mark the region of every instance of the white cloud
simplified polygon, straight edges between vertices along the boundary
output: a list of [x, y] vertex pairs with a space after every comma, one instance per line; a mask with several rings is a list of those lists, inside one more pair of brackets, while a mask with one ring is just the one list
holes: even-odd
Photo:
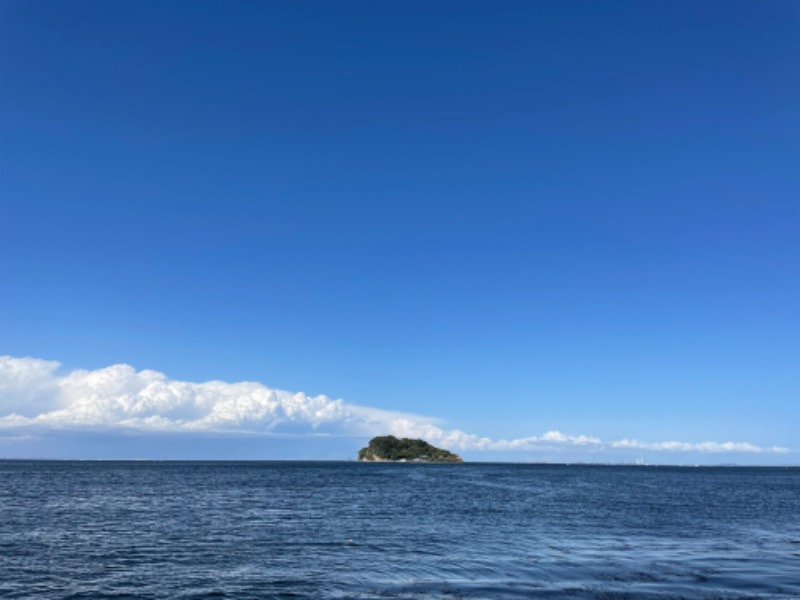
[[57, 396], [56, 381], [54, 374], [59, 365], [57, 362], [28, 358], [17, 358], [9, 356], [0, 356], [0, 415], [12, 413], [27, 417], [35, 416], [50, 407]]
[[419, 425], [433, 423], [433, 419], [354, 405], [322, 395], [314, 396], [270, 388], [257, 382], [228, 383], [220, 381], [196, 383], [169, 379], [162, 373], [150, 370], [137, 371], [129, 365], [119, 364], [92, 371], [76, 370], [64, 375], [57, 375], [58, 363], [29, 358], [0, 357], [0, 427], [38, 426], [48, 428], [127, 428], [152, 430], [263, 433], [282, 428], [299, 428], [314, 431], [325, 429], [340, 433], [371, 435], [385, 431], [392, 422], [409, 420]]
[[162, 373], [150, 370], [137, 371], [129, 365], [119, 364], [96, 370], [76, 370], [64, 375], [58, 375], [59, 363], [37, 359], [0, 356], [0, 428], [15, 431], [36, 428], [52, 430], [83, 428], [106, 430], [118, 429], [173, 432], [222, 432], [248, 434], [296, 432], [368, 436], [390, 433], [399, 437], [418, 437], [436, 445], [459, 451], [528, 451], [558, 448], [609, 450], [641, 450], [661, 452], [746, 453], [787, 453], [787, 448], [758, 446], [745, 442], [643, 442], [632, 439], [608, 441], [585, 435], [566, 435], [558, 431], [549, 431], [541, 435], [509, 440], [496, 440], [438, 426], [434, 418], [355, 405], [322, 395], [314, 396], [270, 388], [258, 382], [227, 383], [222, 381], [192, 382], [171, 380]]

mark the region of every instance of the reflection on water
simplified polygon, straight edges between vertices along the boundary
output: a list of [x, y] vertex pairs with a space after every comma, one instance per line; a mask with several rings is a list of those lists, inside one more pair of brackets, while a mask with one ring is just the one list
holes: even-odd
[[800, 469], [762, 468], [677, 468], [477, 464], [452, 465], [252, 462], [245, 463], [69, 462], [0, 461], [0, 594], [3, 598], [76, 597], [175, 597], [510, 598], [553, 597], [624, 598], [628, 597], [681, 598], [800, 597]]

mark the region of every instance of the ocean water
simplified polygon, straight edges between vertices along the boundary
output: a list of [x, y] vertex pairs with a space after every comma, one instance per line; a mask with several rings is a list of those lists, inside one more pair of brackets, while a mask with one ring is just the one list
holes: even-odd
[[691, 468], [473, 464], [451, 465], [312, 462], [68, 462], [0, 461], [0, 598], [781, 598], [800, 597], [800, 468]]

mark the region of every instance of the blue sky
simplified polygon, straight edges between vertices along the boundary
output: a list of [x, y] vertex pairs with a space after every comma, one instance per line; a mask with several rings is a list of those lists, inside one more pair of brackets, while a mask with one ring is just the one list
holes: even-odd
[[[350, 458], [370, 435], [390, 431], [455, 443], [473, 460], [646, 460], [654, 462], [800, 463], [800, 201], [800, 76], [800, 5], [791, 1], [713, 2], [204, 2], [8, 0], [0, 6], [0, 351], [0, 456]], [[220, 403], [239, 397], [259, 418], [199, 407], [208, 381], [259, 382], [261, 389], [214, 388]], [[175, 414], [157, 402], [120, 405], [174, 385], [194, 385]], [[298, 392], [327, 416], [305, 418], [285, 404]], [[278, 403], [264, 413], [265, 390], [290, 390], [269, 397]], [[117, 382], [99, 392], [92, 377]]]

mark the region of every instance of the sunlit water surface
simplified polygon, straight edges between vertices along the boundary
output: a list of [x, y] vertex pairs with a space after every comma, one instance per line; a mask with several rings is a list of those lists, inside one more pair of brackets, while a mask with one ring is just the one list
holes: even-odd
[[479, 464], [445, 465], [260, 462], [66, 462], [0, 461], [0, 598], [290, 598], [519, 598], [542, 597], [613, 598], [695, 598], [800, 597], [800, 468], [676, 468]]

